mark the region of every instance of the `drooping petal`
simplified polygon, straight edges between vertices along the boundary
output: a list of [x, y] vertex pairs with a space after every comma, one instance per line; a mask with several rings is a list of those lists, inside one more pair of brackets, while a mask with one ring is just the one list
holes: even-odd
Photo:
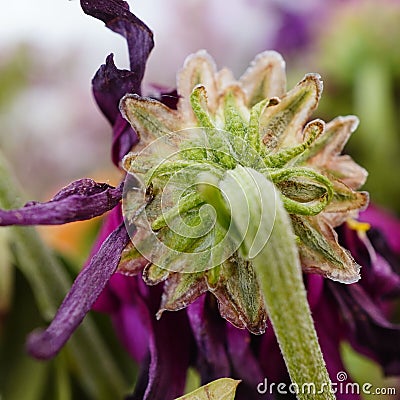
[[34, 332], [28, 337], [27, 348], [29, 353], [36, 358], [41, 359], [48, 359], [54, 356], [66, 342], [91, 308], [94, 303], [102, 291], [117, 267], [120, 258], [121, 252], [130, 239], [125, 227], [122, 223], [116, 230], [112, 232], [104, 242], [99, 250], [94, 256], [88, 266], [79, 274], [53, 320], [47, 329], [43, 331]]
[[139, 19], [129, 11], [129, 6], [127, 2], [120, 0], [81, 0], [81, 7], [85, 13], [103, 21], [108, 28], [121, 35], [127, 40], [130, 60], [130, 68], [136, 77], [136, 83], [139, 87], [144, 74], [147, 59], [154, 45], [153, 35], [149, 28]]
[[99, 107], [111, 124], [114, 124], [119, 113], [118, 105], [121, 98], [127, 93], [135, 93], [140, 91], [140, 85], [138, 86], [134, 72], [127, 70], [120, 70], [115, 66], [112, 53], [106, 59], [105, 64], [101, 65], [94, 77], [92, 81], [93, 87], [93, 93]]
[[379, 229], [372, 228], [367, 232], [368, 236], [364, 233], [360, 234], [356, 231], [349, 228], [346, 223], [337, 230], [342, 243], [348, 248], [357, 262], [362, 266], [360, 284], [375, 303], [381, 304], [382, 300], [386, 300], [400, 294], [400, 260], [390, 248], [383, 243], [387, 243], [387, 239]]
[[15, 225], [55, 225], [90, 219], [103, 214], [112, 209], [119, 203], [122, 197], [123, 182], [116, 188], [104, 183], [98, 183], [90, 179], [82, 179], [72, 183], [60, 191], [49, 201], [44, 203], [34, 202], [27, 203], [24, 207], [13, 210], [0, 210], [0, 226]]
[[259, 399], [260, 394], [256, 390], [258, 384], [263, 381], [264, 377], [257, 359], [251, 346], [251, 337], [248, 331], [235, 328], [232, 324], [227, 324], [226, 329], [226, 339], [229, 358], [231, 362], [234, 377], [242, 380], [242, 388], [238, 390], [237, 397], [234, 399], [244, 399], [248, 400], [253, 399]]
[[386, 374], [391, 375], [396, 375], [400, 374], [400, 348], [398, 344], [400, 343], [400, 325], [390, 323], [383, 314], [382, 310], [375, 304], [364, 290], [360, 284], [355, 284], [346, 286], [333, 282], [328, 282], [329, 287], [340, 307], [343, 316], [348, 328], [348, 337], [351, 344], [356, 350], [374, 359], [381, 364]]
[[[88, 265], [93, 257], [98, 251], [108, 236], [122, 224], [123, 220], [121, 206], [119, 203], [114, 209], [109, 212], [105, 218], [98, 234], [95, 242], [91, 249], [89, 257], [84, 265]], [[110, 313], [118, 311], [119, 301], [108, 283], [92, 307], [93, 310], [101, 312]]]
[[149, 338], [152, 333], [152, 329], [151, 321], [152, 317], [148, 306], [144, 297], [141, 292], [141, 283], [138, 277], [131, 277], [125, 276], [119, 273], [115, 273], [111, 278], [107, 287], [116, 299], [118, 303], [117, 310], [114, 310], [111, 314], [116, 333], [127, 350], [134, 360], [140, 363], [144, 362], [148, 356], [149, 350]]
[[158, 321], [153, 321], [154, 337], [154, 342], [150, 342], [151, 360], [149, 372], [149, 380], [143, 400], [172, 400], [182, 394], [185, 386], [187, 371], [191, 356], [191, 340], [192, 340], [187, 322], [187, 318], [184, 311], [166, 314]]
[[142, 362], [141, 375], [135, 387], [135, 392], [131, 398], [136, 400], [172, 400], [183, 394], [185, 384], [187, 371], [191, 357], [192, 342], [192, 338], [188, 321], [186, 314], [182, 311], [165, 314], [159, 321], [154, 317], [157, 310], [160, 293], [160, 287], [146, 287], [144, 283], [136, 277], [130, 279], [137, 279], [139, 289], [141, 293], [149, 311], [151, 327], [148, 338], [149, 353], [148, 362]]
[[[360, 214], [360, 221], [364, 221], [370, 223], [372, 227], [380, 230], [384, 236], [387, 244], [392, 250], [394, 252], [400, 255], [400, 221], [391, 213], [372, 204], [365, 211]], [[375, 244], [379, 246], [381, 244], [377, 243]]]
[[141, 83], [144, 73], [147, 59], [154, 45], [152, 33], [147, 26], [129, 11], [128, 3], [120, 0], [107, 1], [103, 0], [81, 0], [81, 6], [84, 12], [105, 22], [107, 27], [127, 38], [131, 70], [120, 70], [115, 66], [112, 54], [107, 57], [105, 64], [101, 66], [95, 75], [92, 82], [94, 96], [100, 108], [113, 127], [112, 161], [118, 166], [119, 162], [138, 141], [138, 137], [132, 128], [121, 116], [119, 112], [119, 101], [126, 93], [141, 93]]
[[198, 350], [197, 359], [197, 364], [201, 377], [203, 383], [207, 382], [211, 380], [230, 375], [230, 367], [228, 358], [225, 347], [225, 322], [219, 317], [214, 299], [210, 296], [206, 294], [198, 299], [187, 308], [187, 311], [190, 323], [196, 342]]

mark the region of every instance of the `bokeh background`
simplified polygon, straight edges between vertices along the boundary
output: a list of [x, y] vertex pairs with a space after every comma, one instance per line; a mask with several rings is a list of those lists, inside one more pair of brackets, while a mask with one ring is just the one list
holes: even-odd
[[[154, 84], [174, 88], [176, 73], [188, 54], [204, 47], [212, 54], [219, 67], [229, 66], [238, 78], [257, 53], [269, 49], [279, 50], [286, 60], [289, 89], [308, 72], [320, 72], [324, 82], [324, 92], [320, 106], [315, 115], [328, 121], [338, 115], [356, 114], [362, 122], [345, 149], [371, 173], [365, 188], [370, 191], [372, 201], [399, 217], [400, 210], [400, 107], [400, 1], [281, 0], [138, 0], [129, 2], [132, 11], [154, 31], [156, 45], [149, 60], [143, 89]], [[83, 176], [114, 184], [121, 178], [110, 159], [111, 130], [92, 99], [90, 80], [108, 53], [114, 52], [117, 66], [128, 68], [128, 58], [124, 40], [104, 27], [103, 23], [84, 15], [77, 0], [21, 0], [17, 2], [3, 2], [0, 15], [0, 151], [7, 160], [21, 188], [21, 199], [47, 200], [61, 187]], [[87, 371], [75, 365], [68, 349], [51, 363], [38, 363], [26, 357], [23, 350], [24, 336], [33, 328], [44, 324], [47, 318], [38, 302], [34, 285], [20, 269], [15, 269], [5, 240], [15, 231], [2, 230], [0, 237], [0, 400], [39, 399], [100, 398], [96, 380], [103, 372], [91, 381], [83, 376]], [[87, 257], [101, 219], [59, 227], [44, 227], [39, 229], [40, 238], [54, 250], [53, 258], [68, 274], [67, 280], [76, 275]], [[101, 345], [98, 350], [107, 353], [126, 390], [132, 384], [136, 369], [125, 356], [106, 318], [93, 314], [92, 328], [97, 331]], [[356, 382], [370, 382], [377, 386], [398, 385], [396, 380], [385, 378], [375, 364], [356, 354], [344, 343], [343, 350], [349, 371]], [[194, 385], [197, 378], [192, 376], [188, 383]]]

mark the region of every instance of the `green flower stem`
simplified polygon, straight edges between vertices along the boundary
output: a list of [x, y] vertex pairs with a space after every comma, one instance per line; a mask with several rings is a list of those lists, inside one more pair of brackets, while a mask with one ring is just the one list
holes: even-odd
[[[219, 185], [227, 203], [217, 205], [217, 214], [229, 205], [235, 233], [239, 235], [235, 240], [240, 240], [240, 249], [246, 258], [252, 260], [265, 301], [268, 314], [271, 321], [289, 373], [293, 383], [299, 388], [298, 398], [302, 400], [317, 400], [336, 399], [331, 390], [331, 384], [319, 344], [308, 304], [294, 235], [289, 215], [286, 211], [276, 188], [266, 177], [250, 168], [238, 167], [234, 170], [228, 171]], [[315, 385], [316, 393], [302, 392], [301, 387], [307, 388], [311, 383]], [[218, 201], [214, 198], [211, 202], [215, 205]]]

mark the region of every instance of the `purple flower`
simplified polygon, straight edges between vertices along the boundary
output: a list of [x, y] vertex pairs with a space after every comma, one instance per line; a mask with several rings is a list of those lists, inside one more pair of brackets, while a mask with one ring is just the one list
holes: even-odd
[[[257, 386], [266, 376], [271, 382], [290, 382], [276, 339], [271, 329], [259, 337], [233, 326], [220, 316], [215, 298], [208, 293], [203, 294], [184, 310], [164, 313], [159, 321], [156, 316], [162, 294], [162, 285], [147, 286], [139, 275], [125, 276], [115, 272], [126, 247], [130, 241], [121, 212], [122, 184], [116, 188], [83, 178], [63, 189], [47, 203], [29, 203], [19, 210], [0, 210], [0, 225], [58, 224], [87, 219], [111, 211], [105, 220], [89, 262], [78, 276], [52, 322], [46, 330], [32, 333], [28, 340], [28, 351], [37, 358], [49, 359], [58, 352], [91, 308], [110, 314], [120, 339], [133, 359], [140, 363], [141, 371], [132, 399], [171, 399], [183, 393], [188, 368], [193, 365], [199, 372], [203, 383], [225, 376], [243, 379], [237, 393], [238, 399], [258, 399]], [[384, 225], [376, 208], [370, 208], [360, 217], [372, 223], [373, 228], [366, 234], [345, 226], [339, 227], [339, 237], [344, 247], [350, 250], [357, 263], [363, 266], [361, 283], [345, 285], [327, 280], [319, 275], [305, 275], [309, 301], [329, 371], [333, 380], [338, 372], [344, 370], [338, 346], [342, 340], [348, 340], [356, 350], [374, 359], [382, 365], [387, 374], [400, 374], [400, 352], [397, 345], [400, 339], [400, 328], [388, 321], [388, 299], [399, 294], [400, 285], [399, 270], [400, 242], [398, 224], [388, 217]], [[126, 2], [118, 0], [80, 1], [84, 12], [104, 21], [109, 28], [125, 37], [128, 43], [131, 71], [118, 70], [111, 54], [93, 78], [93, 91], [100, 108], [113, 127], [112, 157], [116, 166], [139, 140], [138, 136], [121, 115], [118, 108], [119, 101], [127, 93], [140, 93], [146, 60], [153, 46], [152, 34], [145, 24], [130, 13]], [[131, 271], [140, 272], [145, 266], [146, 260], [139, 258]], [[172, 95], [172, 99], [168, 106], [176, 106], [176, 95]], [[171, 100], [169, 95], [161, 100]]]

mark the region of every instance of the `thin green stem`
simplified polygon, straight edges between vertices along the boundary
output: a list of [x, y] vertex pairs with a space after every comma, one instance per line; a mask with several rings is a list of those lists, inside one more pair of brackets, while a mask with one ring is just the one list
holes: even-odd
[[[298, 398], [302, 400], [331, 400], [336, 398], [331, 390], [331, 384], [319, 344], [307, 300], [295, 238], [289, 216], [285, 209], [279, 193], [271, 182], [263, 175], [249, 168], [238, 167], [232, 171], [228, 171], [219, 186], [230, 209], [233, 223], [236, 227], [232, 231], [238, 234], [235, 240], [241, 240], [241, 250], [245, 258], [251, 260], [257, 275], [261, 289], [264, 295], [266, 307], [292, 382], [299, 388]], [[310, 391], [310, 385], [316, 389]]]

